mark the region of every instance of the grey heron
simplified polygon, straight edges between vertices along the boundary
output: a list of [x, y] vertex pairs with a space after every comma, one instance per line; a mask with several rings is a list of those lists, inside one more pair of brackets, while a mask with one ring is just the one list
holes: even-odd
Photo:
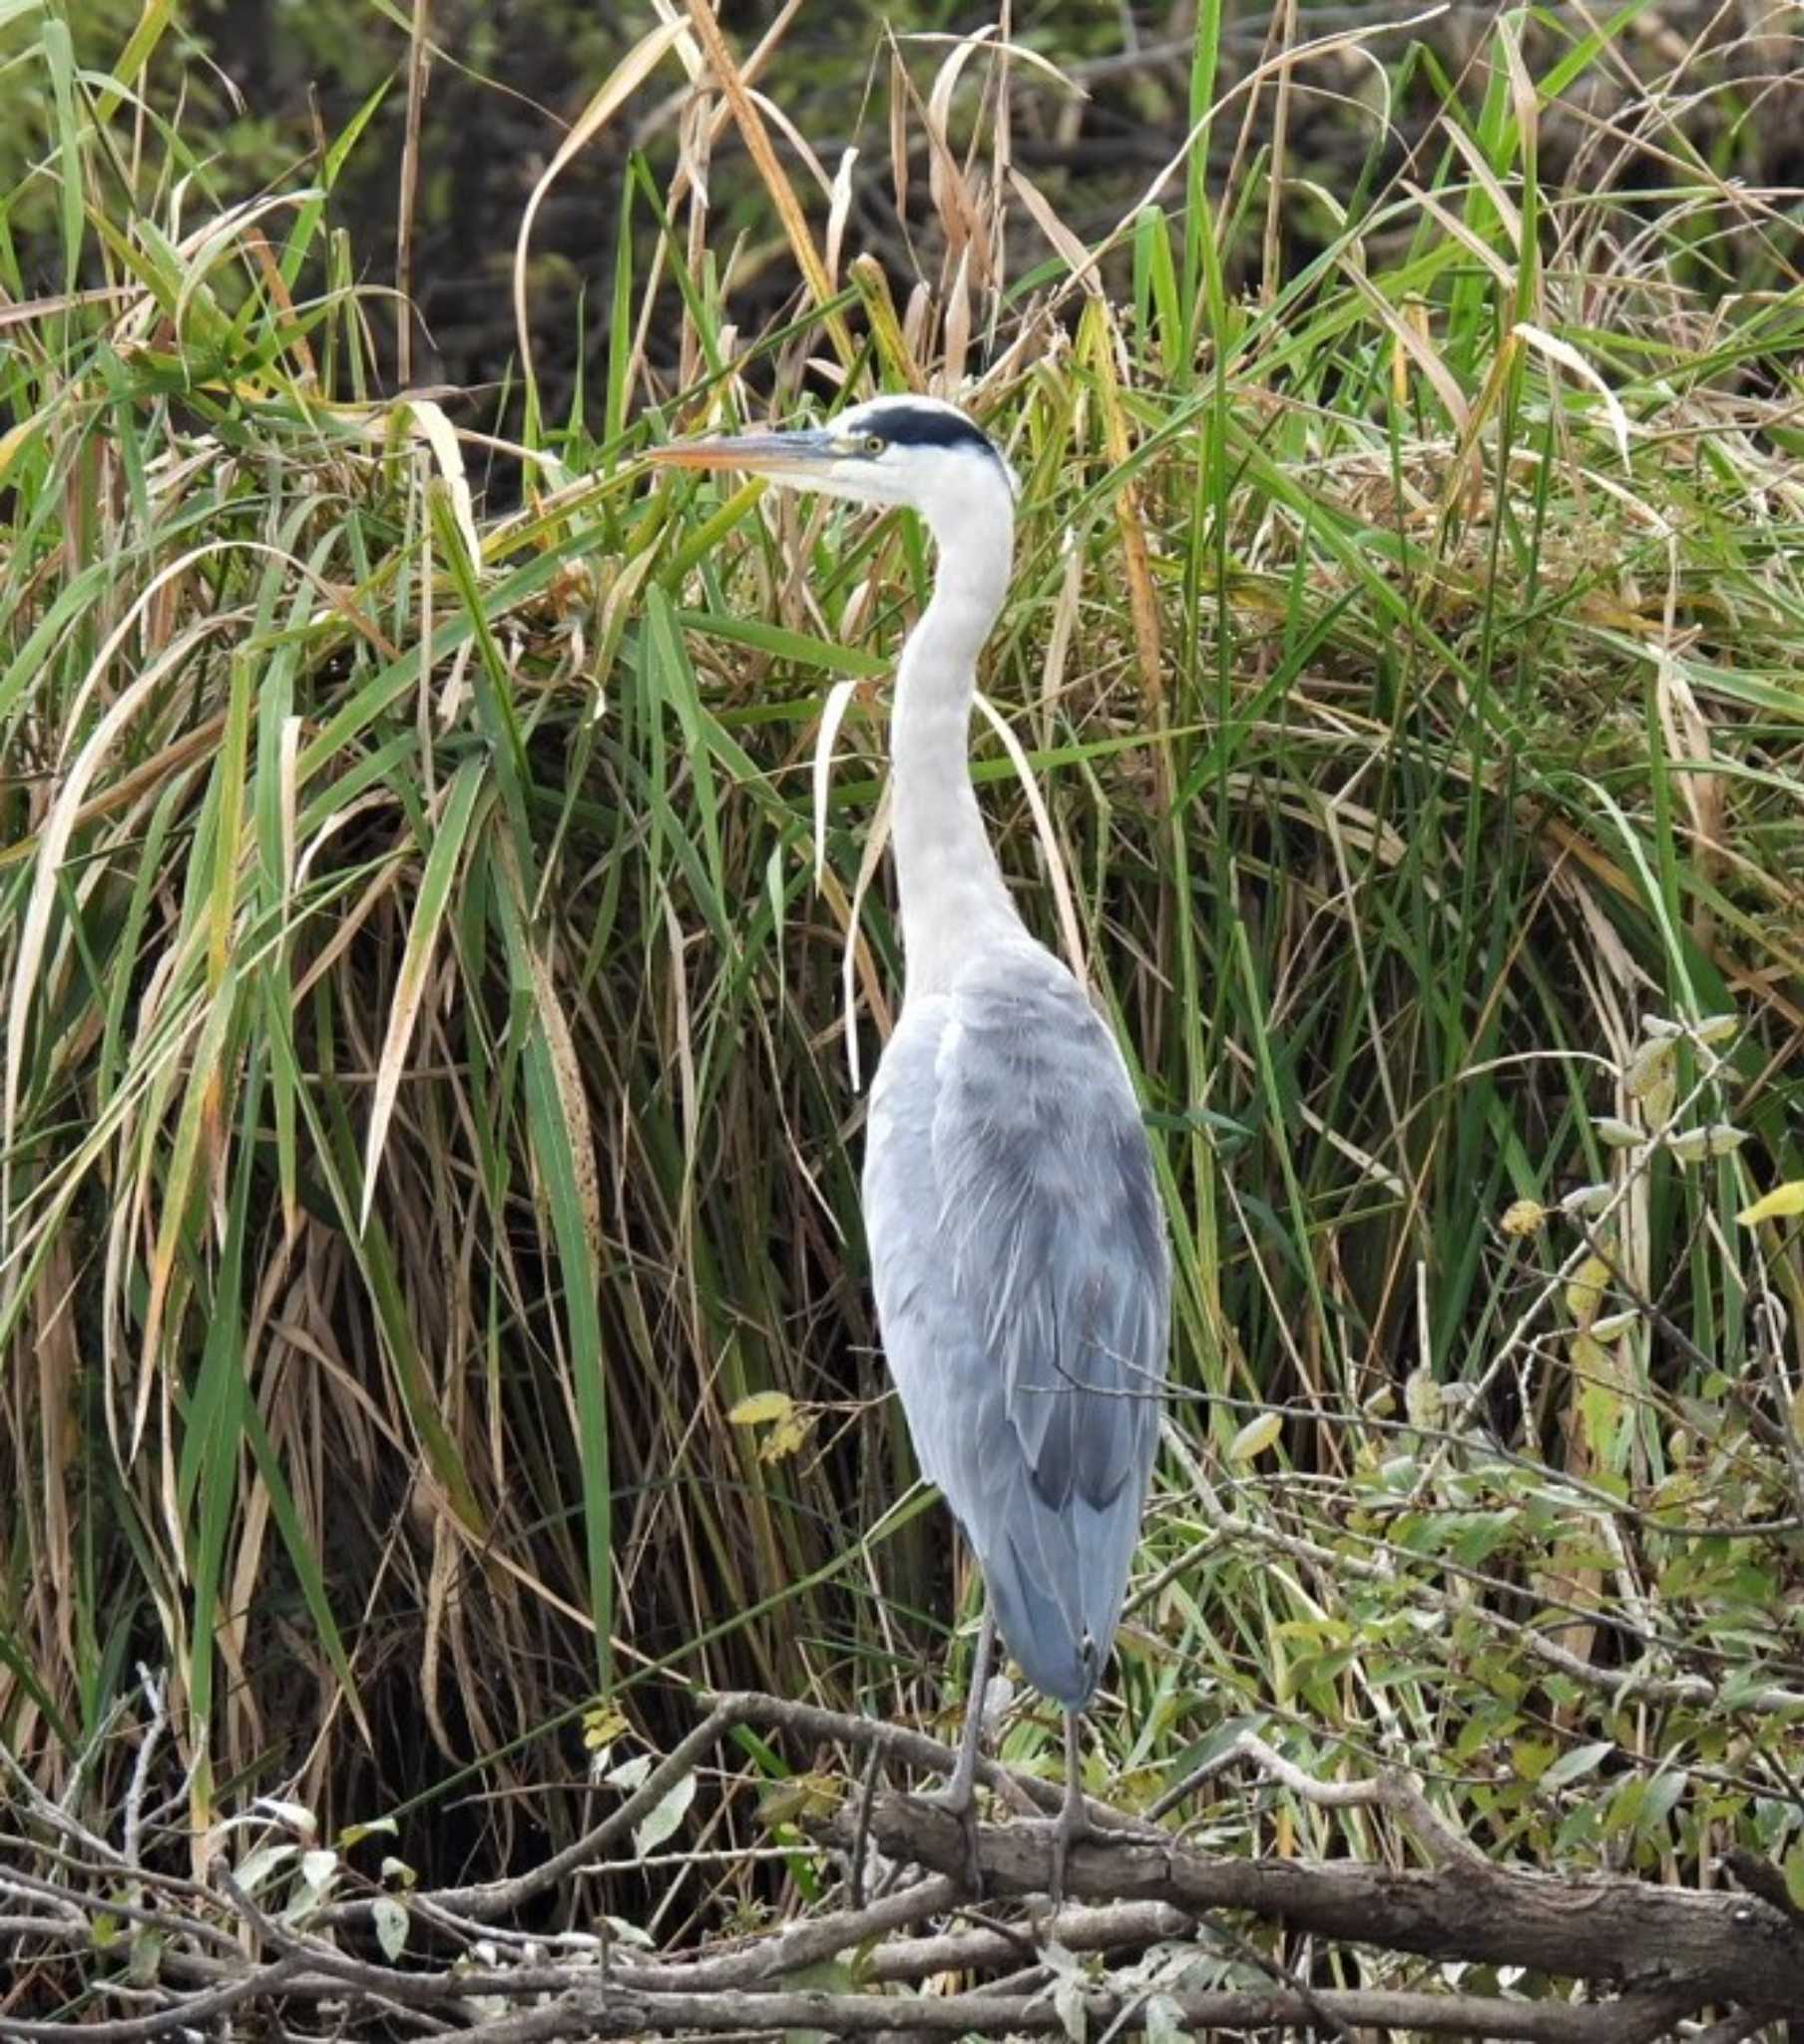
[[1169, 1322], [1171, 1265], [1147, 1140], [1123, 1052], [1072, 972], [1029, 933], [1009, 893], [980, 815], [967, 759], [977, 660], [1004, 604], [1013, 568], [1015, 476], [990, 438], [959, 408], [912, 395], [867, 400], [822, 428], [747, 434], [661, 447], [652, 458], [675, 467], [746, 471], [795, 489], [919, 513], [937, 545], [936, 585], [900, 656], [891, 732], [893, 840], [905, 965], [904, 1002], [872, 1087], [861, 1192], [880, 1329], [922, 1472], [939, 1486], [975, 1552], [987, 1593], [957, 1765], [939, 1799], [960, 1817], [973, 1858], [976, 1754], [996, 1629], [1032, 1684], [1065, 1709], [1066, 1794], [1053, 1828], [1055, 1895], [1071, 1844], [1089, 1830], [1080, 1779], [1078, 1722], [1098, 1689], [1118, 1626], [1153, 1464]]

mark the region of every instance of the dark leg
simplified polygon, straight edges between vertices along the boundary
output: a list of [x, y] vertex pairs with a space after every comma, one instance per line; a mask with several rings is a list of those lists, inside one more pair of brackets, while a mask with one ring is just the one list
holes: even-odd
[[1065, 1716], [1066, 1790], [1060, 1814], [1052, 1823], [1053, 1861], [1049, 1898], [1055, 1912], [1063, 1905], [1067, 1859], [1072, 1845], [1096, 1835], [1086, 1806], [1081, 1778], [1081, 1713], [1067, 1710]]
[[966, 1715], [956, 1765], [944, 1788], [924, 1798], [958, 1816], [966, 1845], [967, 1876], [974, 1894], [981, 1894], [982, 1886], [979, 1863], [975, 1799], [975, 1779], [978, 1750], [984, 1723], [984, 1707], [995, 1636], [994, 1622], [987, 1600], [970, 1676]]

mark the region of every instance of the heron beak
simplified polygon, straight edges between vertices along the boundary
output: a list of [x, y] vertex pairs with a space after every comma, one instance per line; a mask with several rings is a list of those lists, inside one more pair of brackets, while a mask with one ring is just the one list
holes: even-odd
[[651, 450], [649, 460], [660, 466], [711, 471], [734, 470], [784, 479], [815, 480], [824, 467], [845, 456], [847, 451], [834, 434], [824, 428], [781, 432], [757, 432], [696, 441], [680, 442]]

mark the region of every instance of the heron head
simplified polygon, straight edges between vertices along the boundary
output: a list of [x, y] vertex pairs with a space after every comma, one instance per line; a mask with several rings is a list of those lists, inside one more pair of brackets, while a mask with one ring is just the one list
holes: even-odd
[[652, 460], [664, 466], [740, 472], [767, 476], [782, 485], [873, 506], [910, 508], [924, 515], [942, 539], [955, 534], [975, 515], [1011, 524], [1018, 483], [1013, 471], [988, 435], [962, 410], [942, 400], [917, 396], [880, 396], [847, 409], [823, 427], [776, 432], [754, 432], [653, 449]]

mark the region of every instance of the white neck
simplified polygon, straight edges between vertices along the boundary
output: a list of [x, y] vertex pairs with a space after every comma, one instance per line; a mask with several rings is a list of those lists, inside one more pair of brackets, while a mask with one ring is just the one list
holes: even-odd
[[969, 723], [975, 689], [977, 657], [1003, 607], [1012, 568], [1012, 510], [999, 486], [997, 506], [967, 499], [956, 509], [928, 513], [939, 557], [934, 595], [902, 651], [892, 726], [893, 833], [909, 994], [937, 991], [948, 985], [958, 960], [988, 939], [1016, 935], [1022, 927], [983, 825], [969, 771]]

